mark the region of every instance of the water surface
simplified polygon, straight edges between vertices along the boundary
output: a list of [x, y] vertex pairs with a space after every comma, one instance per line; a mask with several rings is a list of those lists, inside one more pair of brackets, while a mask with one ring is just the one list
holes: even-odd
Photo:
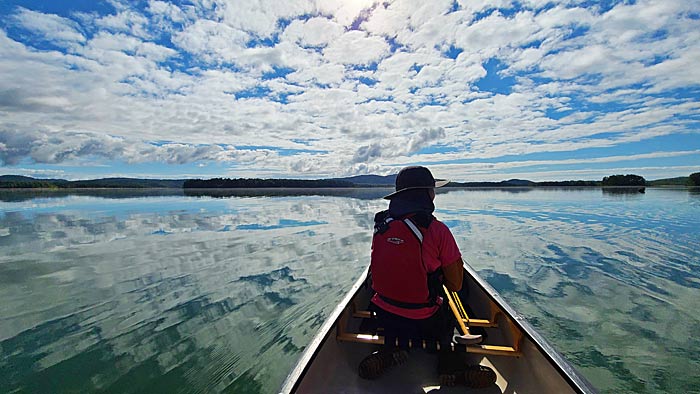
[[[0, 193], [0, 392], [62, 393], [73, 392], [148, 393], [269, 393], [276, 392], [310, 339], [368, 263], [373, 212], [386, 208], [382, 189], [329, 191], [259, 190], [210, 193], [173, 191], [50, 193]], [[436, 196], [436, 216], [451, 227], [466, 260], [603, 392], [680, 393], [698, 391], [700, 311], [700, 192], [684, 189], [649, 189], [644, 193], [624, 194], [594, 189], [454, 189]]]

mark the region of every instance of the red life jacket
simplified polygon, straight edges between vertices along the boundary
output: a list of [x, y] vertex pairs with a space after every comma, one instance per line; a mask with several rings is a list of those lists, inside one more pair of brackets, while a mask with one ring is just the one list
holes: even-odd
[[421, 227], [427, 230], [433, 218], [430, 214], [428, 219], [419, 216], [407, 217], [396, 219], [390, 217], [387, 211], [381, 211], [375, 217], [375, 229], [372, 244], [370, 272], [373, 290], [386, 302], [395, 306], [408, 309], [416, 309], [435, 305], [436, 297], [435, 287], [429, 284], [429, 277], [434, 276], [426, 270], [422, 257], [422, 248], [423, 234]]

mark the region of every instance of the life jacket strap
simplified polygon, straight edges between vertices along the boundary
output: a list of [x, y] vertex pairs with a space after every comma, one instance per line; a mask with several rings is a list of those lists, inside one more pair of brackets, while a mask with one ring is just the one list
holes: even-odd
[[406, 218], [402, 220], [409, 228], [413, 233], [419, 241], [422, 246], [423, 239], [423, 235], [416, 225], [413, 222], [410, 218]]

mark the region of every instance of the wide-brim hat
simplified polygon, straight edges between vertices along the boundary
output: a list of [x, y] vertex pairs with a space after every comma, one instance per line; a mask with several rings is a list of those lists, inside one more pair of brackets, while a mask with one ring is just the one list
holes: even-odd
[[395, 192], [383, 197], [385, 199], [390, 199], [398, 194], [407, 190], [418, 189], [430, 189], [444, 186], [450, 182], [449, 180], [436, 180], [431, 173], [426, 167], [418, 166], [410, 166], [402, 169], [397, 175], [395, 183]]

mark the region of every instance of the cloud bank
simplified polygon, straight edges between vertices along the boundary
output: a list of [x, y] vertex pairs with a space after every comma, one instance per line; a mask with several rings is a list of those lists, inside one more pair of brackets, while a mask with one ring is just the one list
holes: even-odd
[[[552, 3], [496, 1], [373, 2], [369, 1], [232, 2], [220, 0], [177, 2], [149, 1], [145, 4], [114, 0], [100, 9], [49, 11], [8, 4], [0, 20], [0, 164], [6, 173], [19, 166], [46, 165], [55, 168], [79, 161], [128, 163], [192, 164], [223, 163], [235, 174], [253, 176], [258, 173], [312, 177], [394, 172], [402, 165], [420, 163], [451, 169], [459, 180], [490, 176], [473, 170], [474, 163], [500, 163], [496, 167], [520, 166], [539, 160], [542, 166], [562, 166], [558, 159], [544, 157], [559, 152], [587, 152], [600, 162], [611, 156], [623, 161], [650, 160], [649, 153], [660, 149], [684, 160], [669, 166], [699, 165], [700, 83], [700, 21], [697, 1], [658, 1], [618, 2], [606, 7], [572, 2]], [[652, 149], [656, 142], [682, 141]]]

